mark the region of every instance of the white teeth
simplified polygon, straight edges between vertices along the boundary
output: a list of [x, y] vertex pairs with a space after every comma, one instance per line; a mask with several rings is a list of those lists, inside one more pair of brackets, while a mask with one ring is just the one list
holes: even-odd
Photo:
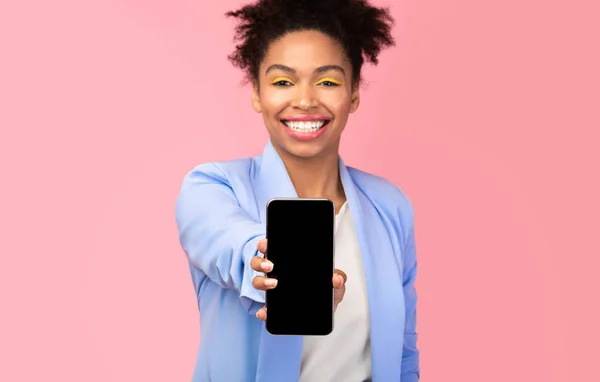
[[295, 131], [302, 132], [313, 132], [318, 130], [325, 125], [326, 121], [322, 120], [317, 121], [286, 121], [284, 122], [286, 126]]

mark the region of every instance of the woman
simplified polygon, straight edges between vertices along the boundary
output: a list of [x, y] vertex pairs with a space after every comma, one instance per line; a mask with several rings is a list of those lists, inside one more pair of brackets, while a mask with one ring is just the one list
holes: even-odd
[[[376, 64], [380, 49], [394, 44], [390, 31], [393, 20], [386, 9], [374, 7], [363, 0], [260, 0], [227, 15], [239, 20], [236, 38], [239, 43], [229, 60], [245, 71], [252, 86], [252, 105], [261, 114], [271, 139], [262, 155], [225, 162], [201, 164], [186, 176], [177, 203], [176, 215], [182, 246], [187, 255], [198, 299], [201, 318], [201, 339], [193, 381], [241, 382], [246, 381], [274, 381], [358, 382], [367, 380], [413, 382], [419, 380], [419, 353], [416, 346], [416, 295], [414, 286], [416, 267], [412, 206], [405, 195], [388, 181], [346, 166], [337, 153], [348, 116], [359, 107], [361, 71], [364, 59]], [[335, 262], [338, 269], [332, 277], [335, 292], [335, 330], [327, 337], [272, 336], [266, 332], [263, 322], [268, 314], [264, 306], [265, 290], [276, 287], [276, 282], [263, 276], [274, 265], [263, 258], [268, 244], [265, 240], [265, 205], [272, 197], [316, 197], [332, 199], [336, 207], [337, 221]], [[306, 256], [306, 271], [308, 276], [314, 257]]]

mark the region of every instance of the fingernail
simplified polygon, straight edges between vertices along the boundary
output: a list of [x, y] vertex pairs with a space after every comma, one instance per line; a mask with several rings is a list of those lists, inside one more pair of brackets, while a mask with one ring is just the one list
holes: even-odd
[[278, 279], [274, 279], [270, 278], [271, 279], [266, 279], [264, 282], [266, 286], [271, 287], [275, 287], [277, 284]]
[[273, 263], [272, 263], [269, 261], [263, 261], [260, 266], [262, 270], [268, 272], [272, 271], [273, 267]]

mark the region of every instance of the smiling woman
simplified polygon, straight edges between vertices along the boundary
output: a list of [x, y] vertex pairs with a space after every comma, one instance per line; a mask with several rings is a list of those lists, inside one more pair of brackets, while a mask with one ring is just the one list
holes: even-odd
[[[262, 155], [225, 162], [200, 164], [186, 176], [178, 198], [176, 215], [182, 246], [187, 255], [198, 298], [201, 320], [201, 340], [194, 377], [194, 381], [318, 381], [391, 381], [414, 382], [419, 380], [419, 352], [417, 348], [415, 279], [417, 268], [412, 205], [401, 190], [384, 179], [346, 166], [339, 155], [340, 140], [350, 114], [359, 108], [361, 69], [365, 60], [376, 64], [379, 51], [394, 44], [390, 31], [393, 21], [387, 9], [375, 7], [363, 0], [260, 0], [228, 14], [239, 21], [236, 31], [237, 48], [229, 57], [232, 63], [242, 69], [252, 87], [252, 106], [262, 117], [270, 138]], [[273, 197], [328, 198], [336, 205], [335, 262], [337, 268], [332, 277], [335, 294], [335, 330], [326, 337], [270, 336], [262, 323], [266, 318], [265, 291], [277, 287], [277, 281], [264, 276], [275, 266], [263, 257], [268, 248], [265, 238], [265, 205]], [[319, 261], [306, 254], [306, 282], [310, 283], [311, 262]]]

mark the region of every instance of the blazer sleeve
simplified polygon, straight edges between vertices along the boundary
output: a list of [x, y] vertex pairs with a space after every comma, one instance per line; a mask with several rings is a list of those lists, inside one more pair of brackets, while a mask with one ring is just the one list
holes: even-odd
[[257, 249], [258, 242], [265, 237], [265, 225], [254, 221], [241, 207], [224, 173], [215, 164], [209, 163], [197, 167], [185, 177], [176, 204], [176, 220], [181, 245], [191, 265], [204, 273], [210, 280], [224, 288], [236, 290], [240, 296], [242, 304], [249, 314], [254, 314], [265, 302], [264, 292], [256, 289], [252, 286], [252, 279], [259, 274], [250, 268], [251, 258], [260, 254]]
[[416, 311], [417, 299], [417, 295], [415, 287], [415, 281], [417, 273], [417, 267], [413, 212], [411, 205], [410, 210], [411, 214], [409, 231], [404, 252], [404, 271], [403, 288], [405, 299], [405, 307], [406, 315], [402, 363], [402, 369], [401, 382], [418, 382], [420, 377], [419, 352], [417, 345], [416, 321], [417, 317]]

